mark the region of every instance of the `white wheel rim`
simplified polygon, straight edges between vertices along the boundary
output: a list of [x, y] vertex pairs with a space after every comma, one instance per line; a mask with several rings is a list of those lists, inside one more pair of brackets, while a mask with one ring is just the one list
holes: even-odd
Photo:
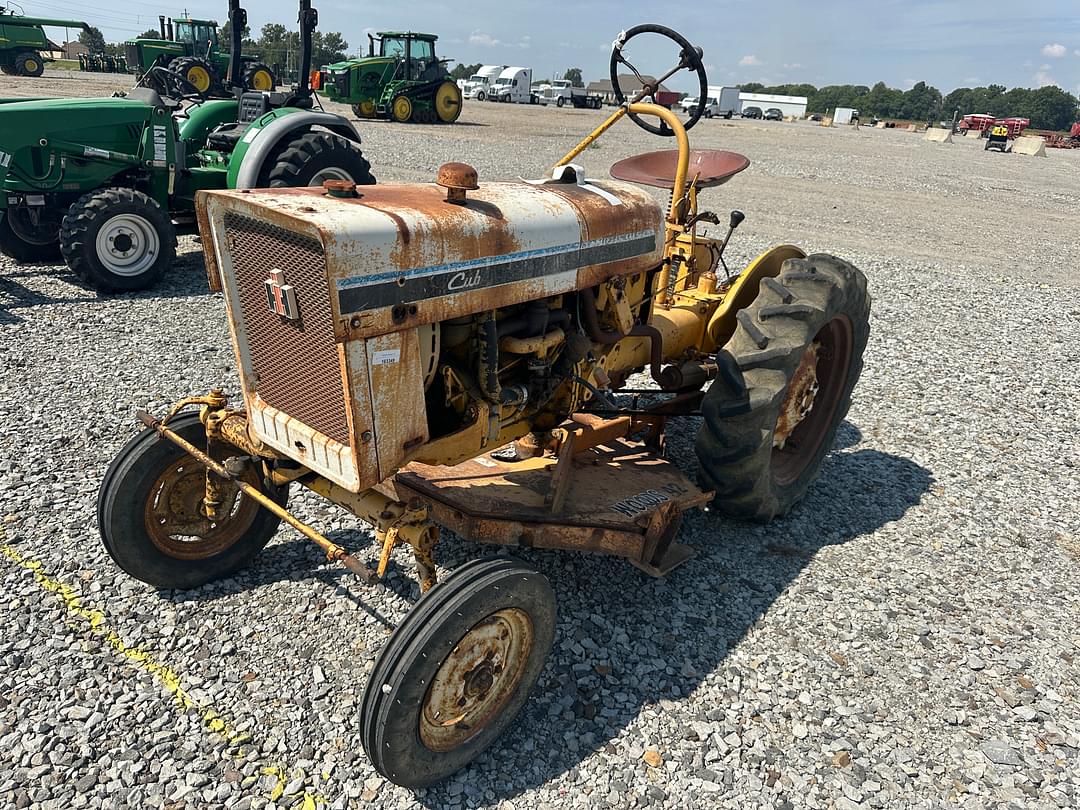
[[150, 222], [140, 216], [129, 214], [122, 214], [111, 218], [99, 229], [96, 240], [96, 251], [101, 264], [110, 272], [120, 276], [129, 277], [137, 276], [147, 271], [156, 261], [160, 253], [160, 240], [157, 232]]
[[342, 169], [337, 167], [329, 167], [316, 173], [310, 182], [308, 187], [321, 187], [326, 180], [342, 180], [350, 182], [355, 182], [353, 177], [349, 173]]

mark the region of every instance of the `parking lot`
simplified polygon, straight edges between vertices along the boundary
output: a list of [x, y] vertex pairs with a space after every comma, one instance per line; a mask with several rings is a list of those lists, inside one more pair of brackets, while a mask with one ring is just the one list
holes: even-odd
[[[1080, 421], [1080, 150], [1049, 150], [1045, 159], [983, 151], [978, 140], [936, 145], [905, 131], [718, 119], [702, 121], [689, 133], [692, 147], [741, 151], [751, 167], [701, 200], [722, 218], [734, 207], [747, 215], [726, 256], [734, 269], [777, 241], [842, 256], [867, 273], [873, 304], [865, 371], [821, 480], [791, 516], [764, 526], [727, 521], [706, 511], [687, 516], [681, 538], [698, 556], [659, 581], [614, 558], [525, 550], [520, 555], [549, 576], [560, 603], [555, 647], [530, 701], [509, 733], [452, 781], [414, 794], [376, 776], [359, 745], [359, 706], [366, 678], [383, 641], [419, 595], [403, 551], [384, 587], [366, 586], [285, 527], [251, 568], [223, 582], [186, 592], [158, 592], [122, 574], [103, 550], [96, 526], [96, 489], [111, 458], [137, 430], [136, 409], [163, 413], [182, 396], [238, 386], [221, 295], [208, 292], [199, 243], [182, 236], [178, 261], [163, 283], [141, 294], [100, 297], [61, 266], [19, 266], [0, 256], [0, 606], [0, 805], [24, 808], [495, 807], [933, 808], [1068, 808], [1080, 805], [1080, 474], [1076, 426]], [[357, 122], [378, 182], [429, 182], [444, 161], [467, 161], [484, 181], [536, 178], [605, 116], [594, 111], [467, 102], [460, 122], [451, 126]], [[349, 514], [298, 492], [291, 502], [300, 516], [369, 563], [379, 555], [370, 533]], [[130, 85], [130, 78], [71, 73], [37, 80], [0, 76], [0, 97], [107, 94]], [[604, 177], [613, 161], [672, 145], [623, 121], [579, 159], [591, 176]], [[668, 452], [692, 476], [696, 419], [672, 424]], [[474, 556], [477, 548], [451, 535], [438, 546], [442, 572]]]

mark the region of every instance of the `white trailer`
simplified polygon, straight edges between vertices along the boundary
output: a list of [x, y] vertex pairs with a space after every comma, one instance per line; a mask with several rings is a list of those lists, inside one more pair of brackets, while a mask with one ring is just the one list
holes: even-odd
[[506, 69], [507, 65], [484, 65], [474, 74], [465, 80], [461, 88], [464, 97], [481, 101], [485, 100], [489, 93], [490, 84]]
[[[708, 118], [717, 117], [731, 118], [741, 110], [739, 99], [740, 92], [738, 87], [728, 86], [708, 86], [707, 102], [702, 116]], [[680, 105], [684, 113], [690, 113], [698, 105], [698, 97], [694, 96], [681, 100]]]
[[844, 125], [851, 124], [853, 120], [859, 119], [859, 113], [857, 109], [844, 107], [837, 107], [834, 112], [833, 121], [834, 125]]
[[487, 94], [487, 100], [508, 103], [514, 103], [533, 104], [538, 103], [538, 96], [532, 92], [532, 69], [523, 67], [511, 66], [504, 69], [489, 87]]

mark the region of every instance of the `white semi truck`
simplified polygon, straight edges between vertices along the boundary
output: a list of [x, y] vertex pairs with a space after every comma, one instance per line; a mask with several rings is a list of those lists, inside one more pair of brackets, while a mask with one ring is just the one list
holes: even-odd
[[532, 91], [532, 69], [516, 66], [511, 66], [504, 69], [491, 84], [486, 92], [487, 100], [507, 103], [534, 104], [538, 103], [538, 95]]
[[507, 65], [484, 65], [474, 74], [465, 80], [461, 88], [463, 97], [483, 101], [488, 97], [490, 85], [505, 69]]
[[550, 84], [542, 85], [538, 100], [542, 105], [553, 104], [560, 108], [569, 103], [576, 108], [600, 109], [602, 102], [601, 95], [589, 95], [585, 89], [580, 87], [574, 87], [570, 81], [565, 79], [553, 79]]

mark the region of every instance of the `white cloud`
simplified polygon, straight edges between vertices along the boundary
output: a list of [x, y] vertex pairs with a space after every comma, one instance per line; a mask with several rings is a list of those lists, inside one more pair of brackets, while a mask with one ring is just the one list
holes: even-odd
[[905, 78], [902, 83], [904, 90], [911, 90], [917, 82], [917, 80], [912, 78]]
[[1059, 83], [1045, 70], [1041, 69], [1033, 75], [1033, 81], [1038, 87], [1051, 86], [1060, 86]]
[[739, 66], [758, 66], [762, 65], [762, 61], [755, 55], [751, 54], [743, 57], [739, 60]]
[[800, 63], [785, 63], [783, 66], [784, 69], [791, 70], [795, 70], [800, 69], [804, 66]]
[[1060, 58], [1065, 56], [1067, 52], [1066, 46], [1058, 43], [1051, 43], [1043, 46], [1041, 52], [1043, 56], [1051, 58]]
[[488, 47], [493, 47], [501, 45], [501, 41], [487, 33], [479, 30], [474, 30], [469, 38], [469, 43], [472, 45]]
[[520, 38], [518, 43], [518, 47], [523, 49], [527, 49], [531, 47], [531, 37], [527, 35]]

